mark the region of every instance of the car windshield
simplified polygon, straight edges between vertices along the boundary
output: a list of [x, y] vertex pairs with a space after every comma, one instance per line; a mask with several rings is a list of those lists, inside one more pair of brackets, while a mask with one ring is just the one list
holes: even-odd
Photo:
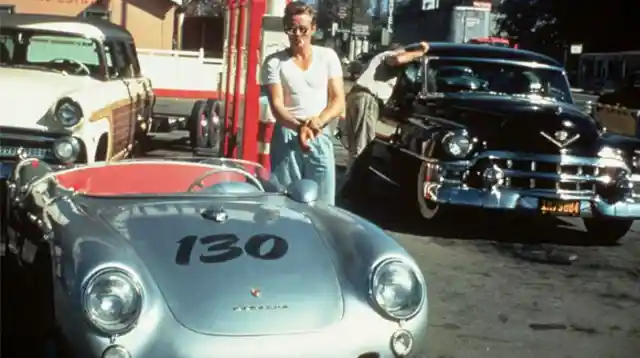
[[52, 173], [47, 178], [54, 179], [60, 187], [73, 191], [80, 195], [103, 197], [125, 196], [191, 194], [198, 195], [227, 196], [258, 195], [267, 192], [280, 192], [280, 188], [270, 182], [268, 172], [259, 164], [236, 159], [212, 158], [165, 158], [161, 159], [136, 159], [105, 163], [98, 163]]
[[103, 69], [100, 51], [97, 41], [83, 37], [57, 33], [8, 29], [0, 29], [0, 65], [4, 66], [61, 72], [72, 75], [91, 76], [98, 76], [102, 74]]
[[484, 61], [441, 59], [431, 59], [428, 63], [427, 89], [431, 92], [447, 93], [471, 91], [498, 94], [518, 95], [529, 96], [534, 95], [552, 99], [557, 101], [571, 103], [573, 102], [569, 85], [563, 72], [558, 69], [540, 66], [539, 67], [505, 63], [496, 61]]

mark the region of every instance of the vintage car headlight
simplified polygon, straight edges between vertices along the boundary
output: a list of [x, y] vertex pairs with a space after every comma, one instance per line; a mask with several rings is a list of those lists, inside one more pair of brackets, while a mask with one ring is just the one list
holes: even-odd
[[395, 319], [408, 319], [417, 313], [421, 306], [423, 301], [423, 284], [413, 267], [401, 260], [397, 259], [393, 259], [382, 262], [373, 272], [371, 280], [371, 294], [374, 301], [385, 313]]
[[442, 141], [443, 146], [445, 151], [450, 155], [456, 158], [464, 158], [472, 152], [474, 145], [473, 139], [469, 137], [465, 131], [459, 131], [455, 132], [451, 132], [445, 135]]
[[55, 116], [56, 120], [60, 122], [63, 126], [68, 127], [73, 127], [79, 123], [83, 116], [82, 110], [79, 105], [75, 102], [68, 98], [63, 98], [57, 103], [55, 110]]
[[77, 158], [80, 153], [81, 145], [78, 139], [74, 137], [64, 137], [55, 141], [53, 145], [53, 152], [57, 159], [64, 163], [73, 163]]
[[89, 280], [84, 289], [82, 300], [85, 314], [90, 323], [103, 332], [109, 334], [119, 334], [127, 332], [134, 327], [139, 317], [142, 307], [142, 287], [130, 274], [118, 269], [106, 269], [100, 271]]

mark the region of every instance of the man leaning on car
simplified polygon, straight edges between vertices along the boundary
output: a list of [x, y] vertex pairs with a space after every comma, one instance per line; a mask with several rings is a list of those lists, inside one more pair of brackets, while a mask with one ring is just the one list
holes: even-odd
[[381, 109], [391, 96], [402, 66], [424, 55], [429, 50], [429, 45], [425, 42], [420, 42], [419, 44], [403, 48], [397, 44], [392, 44], [389, 50], [374, 56], [347, 96], [346, 101], [346, 111], [345, 120], [341, 122], [340, 132], [345, 136], [348, 155], [348, 167], [352, 164], [358, 156], [375, 137], [375, 127], [381, 113]]

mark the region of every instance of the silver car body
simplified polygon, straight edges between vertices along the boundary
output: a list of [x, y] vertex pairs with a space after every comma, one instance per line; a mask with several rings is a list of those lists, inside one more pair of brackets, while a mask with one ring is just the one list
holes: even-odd
[[[400, 245], [373, 224], [347, 211], [315, 201], [317, 186], [304, 180], [283, 191], [266, 192], [231, 183], [224, 195], [205, 192], [156, 195], [91, 195], [60, 184], [61, 175], [79, 170], [96, 170], [95, 180], [100, 180], [97, 170], [122, 165], [140, 166], [141, 171], [154, 160], [133, 160], [110, 164], [100, 163], [56, 172], [32, 159], [22, 159], [9, 179], [10, 221], [22, 216], [28, 224], [41, 229], [42, 237], [27, 237], [27, 241], [51, 253], [55, 318], [64, 338], [79, 357], [99, 357], [110, 347], [126, 350], [133, 358], [250, 357], [256, 358], [343, 357], [384, 358], [402, 356], [394, 353], [392, 347], [399, 334], [411, 336], [413, 347], [422, 347], [425, 335], [428, 309], [425, 281], [416, 263]], [[83, 297], [92, 277], [109, 267], [127, 273], [135, 282], [141, 298], [141, 309], [134, 326], [122, 334], [105, 334], [90, 325]], [[414, 270], [420, 283], [421, 300], [415, 313], [406, 319], [392, 319], [373, 300], [371, 280], [377, 266], [388, 260], [400, 260]], [[185, 159], [165, 165], [202, 165], [208, 170], [225, 170], [239, 161]], [[25, 247], [19, 227], [11, 227], [10, 246]], [[197, 239], [187, 256], [180, 247], [182, 241]], [[261, 235], [263, 244], [249, 248], [251, 238]], [[271, 249], [265, 242], [274, 237], [284, 239], [286, 248], [272, 239]], [[248, 177], [253, 175], [236, 167], [235, 171]], [[211, 241], [201, 239], [217, 237]]]

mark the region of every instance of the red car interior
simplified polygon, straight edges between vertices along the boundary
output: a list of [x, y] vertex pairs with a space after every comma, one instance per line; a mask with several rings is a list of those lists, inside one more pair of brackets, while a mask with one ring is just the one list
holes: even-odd
[[[80, 192], [87, 195], [105, 196], [114, 195], [149, 194], [162, 194], [186, 192], [187, 188], [200, 176], [216, 167], [197, 163], [171, 162], [159, 162], [157, 163], [114, 163], [103, 166], [79, 168], [58, 173], [56, 177], [60, 186]], [[203, 181], [203, 186], [210, 186], [218, 183], [235, 181], [246, 182], [246, 178], [244, 175], [228, 171], [224, 171], [207, 176]], [[201, 188], [195, 188], [195, 192]]]

